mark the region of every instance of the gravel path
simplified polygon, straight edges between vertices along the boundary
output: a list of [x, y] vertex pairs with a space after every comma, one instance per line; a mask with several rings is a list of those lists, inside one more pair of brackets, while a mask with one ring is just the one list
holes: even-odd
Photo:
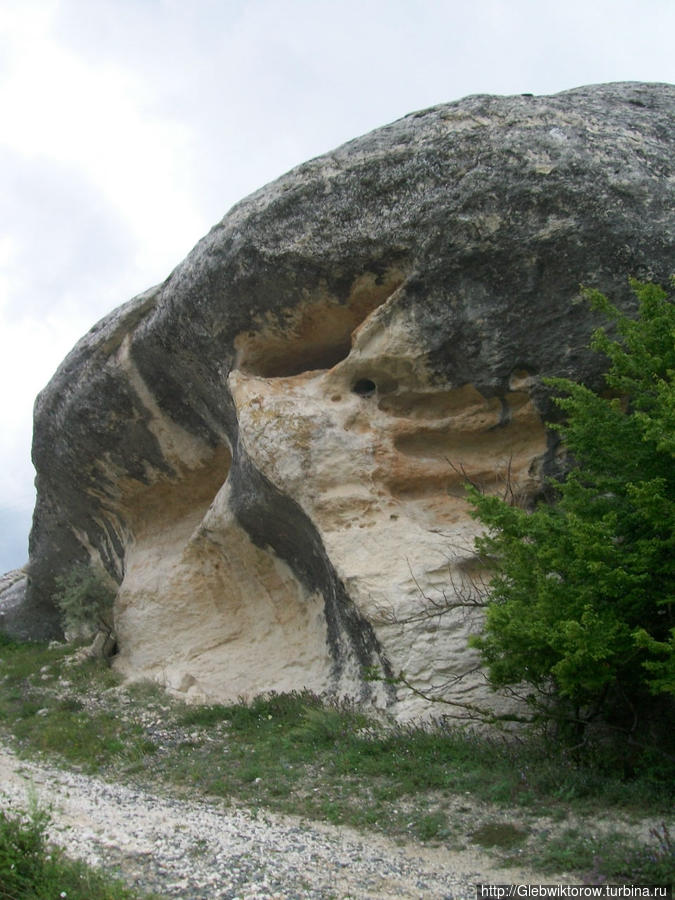
[[475, 883], [533, 882], [541, 880], [529, 872], [495, 869], [485, 855], [474, 851], [452, 852], [443, 848], [399, 844], [381, 837], [265, 812], [257, 814], [236, 809], [217, 802], [194, 801], [172, 798], [31, 762], [22, 761], [6, 748], [0, 748], [0, 802], [5, 806], [25, 809], [32, 796], [52, 813], [51, 839], [65, 848], [69, 854], [119, 874], [129, 885], [181, 900], [342, 900], [414, 900], [475, 899]]

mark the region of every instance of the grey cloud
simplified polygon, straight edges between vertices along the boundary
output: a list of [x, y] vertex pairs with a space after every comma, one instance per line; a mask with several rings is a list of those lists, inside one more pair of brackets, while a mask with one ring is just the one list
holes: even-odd
[[101, 286], [120, 279], [120, 275], [131, 263], [135, 247], [126, 227], [115, 211], [111, 209], [98, 188], [90, 183], [75, 167], [40, 158], [23, 158], [7, 150], [0, 150], [0, 195], [4, 198], [0, 218], [0, 235], [10, 235], [13, 247], [6, 271], [12, 283], [12, 310], [5, 310], [5, 315], [30, 316], [48, 313], [60, 302], [64, 305], [64, 314], [73, 304], [80, 309], [91, 309], [92, 321], [107, 310], [98, 307], [102, 293]]
[[592, 9], [581, 0], [544, 8], [538, 0], [495, 0], [477, 5], [424, 0], [412, 4], [406, 0], [344, 0], [339, 5], [309, 0], [196, 0], [189, 4], [175, 0], [100, 0], [93, 15], [88, 0], [61, 0], [57, 22], [58, 37], [91, 61], [108, 61], [131, 70], [144, 85], [149, 114], [188, 126], [194, 138], [188, 165], [194, 198], [206, 220], [217, 221], [231, 204], [298, 163], [413, 110], [473, 93], [553, 92], [593, 81], [651, 78], [631, 50], [646, 35], [652, 43], [651, 59], [671, 57], [665, 24], [674, 15], [661, 0], [645, 0], [636, 19], [632, 0], [600, 0]]
[[31, 509], [17, 509], [0, 507], [0, 533], [2, 537], [0, 541], [0, 574], [22, 566], [28, 561], [28, 542], [27, 537], [30, 529], [32, 514]]

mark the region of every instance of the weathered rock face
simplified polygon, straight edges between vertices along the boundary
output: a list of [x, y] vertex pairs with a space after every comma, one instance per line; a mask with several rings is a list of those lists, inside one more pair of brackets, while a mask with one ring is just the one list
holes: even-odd
[[19, 639], [41, 638], [49, 636], [50, 632], [49, 625], [41, 622], [26, 614], [25, 596], [27, 581], [27, 576], [24, 569], [16, 569], [0, 575], [0, 633], [10, 633]]
[[[122, 670], [154, 678], [199, 700], [303, 687], [365, 693], [364, 666], [404, 671], [423, 689], [442, 684], [476, 665], [465, 644], [470, 623], [460, 614], [402, 625], [429, 598], [452, 593], [475, 563], [470, 550], [476, 527], [464, 502], [461, 471], [490, 488], [507, 468], [524, 497], [535, 495], [557, 452], [545, 423], [552, 409], [540, 381], [542, 374], [597, 380], [599, 361], [586, 349], [594, 318], [579, 296], [579, 283], [599, 287], [626, 309], [632, 306], [626, 276], [667, 280], [673, 264], [675, 87], [621, 84], [578, 89], [551, 97], [472, 97], [408, 116], [294, 170], [235, 206], [163, 283], [110, 314], [78, 343], [36, 402], [34, 448], [38, 493], [32, 536], [28, 608], [42, 627], [58, 628], [50, 598], [54, 577], [80, 559], [99, 561], [121, 583], [115, 609]], [[473, 700], [484, 689], [477, 675], [454, 686], [455, 697]], [[374, 687], [379, 703], [393, 700], [390, 688]]]

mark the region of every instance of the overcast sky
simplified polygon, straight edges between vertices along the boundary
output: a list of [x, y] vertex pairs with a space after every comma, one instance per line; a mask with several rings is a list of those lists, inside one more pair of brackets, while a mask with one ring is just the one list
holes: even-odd
[[27, 540], [34, 498], [30, 450], [33, 400], [77, 339], [111, 309], [162, 279], [233, 203], [297, 164], [409, 112], [475, 93], [553, 93], [584, 84], [612, 81], [675, 81], [675, 2], [669, 0], [300, 0], [0, 0], [0, 383], [3, 397], [0, 436], [0, 573], [27, 560]]

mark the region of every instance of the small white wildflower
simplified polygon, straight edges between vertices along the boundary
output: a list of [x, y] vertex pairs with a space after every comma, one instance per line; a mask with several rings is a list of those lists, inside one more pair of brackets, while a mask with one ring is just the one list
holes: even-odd
[[67, 896], [67, 892], [63, 891], [61, 891], [59, 895], [60, 898], [66, 898]]

